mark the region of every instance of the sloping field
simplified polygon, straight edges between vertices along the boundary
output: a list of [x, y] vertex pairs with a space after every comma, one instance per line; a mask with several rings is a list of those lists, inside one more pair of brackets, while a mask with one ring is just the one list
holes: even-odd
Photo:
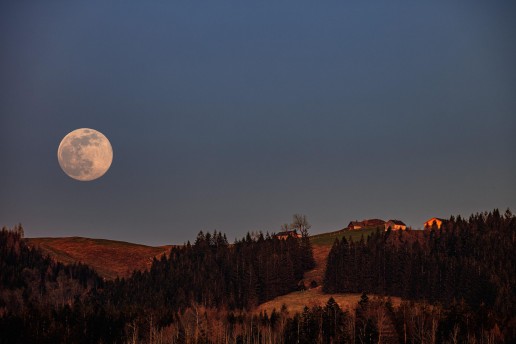
[[306, 286], [310, 285], [311, 281], [315, 281], [320, 286], [323, 281], [327, 258], [335, 239], [341, 239], [345, 236], [347, 240], [359, 241], [363, 235], [365, 241], [365, 239], [376, 230], [368, 229], [363, 230], [343, 230], [315, 235], [310, 238], [313, 250], [313, 253], [316, 264], [314, 269], [305, 273], [304, 278], [304, 282]]
[[172, 246], [165, 246], [155, 247], [125, 242], [101, 239], [94, 239], [78, 237], [65, 237], [61, 238], [27, 238], [28, 245], [39, 247], [43, 252], [59, 262], [68, 263], [81, 262], [88, 265], [94, 269], [103, 277], [109, 279], [113, 279], [117, 277], [128, 277], [135, 270], [141, 270], [149, 268], [154, 257], [159, 257], [163, 254], [168, 252]]
[[[343, 230], [315, 235], [311, 237], [311, 242], [316, 265], [314, 269], [306, 272], [303, 281], [307, 288], [313, 280], [317, 283], [318, 287], [302, 291], [298, 291], [281, 296], [262, 304], [258, 307], [257, 312], [266, 310], [269, 314], [273, 309], [280, 310], [284, 303], [290, 312], [301, 312], [305, 306], [311, 307], [317, 305], [324, 306], [330, 297], [333, 297], [342, 309], [354, 308], [360, 299], [361, 294], [326, 294], [322, 292], [322, 284], [326, 267], [327, 257], [336, 238], [340, 239], [345, 236], [347, 240], [359, 241], [363, 236], [365, 241], [368, 236], [376, 231], [376, 229], [364, 229], [362, 230]], [[392, 298], [393, 305], [398, 305], [400, 302], [400, 298]]]

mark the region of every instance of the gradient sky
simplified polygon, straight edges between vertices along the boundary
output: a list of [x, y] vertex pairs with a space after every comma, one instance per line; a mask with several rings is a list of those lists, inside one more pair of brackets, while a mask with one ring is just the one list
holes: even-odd
[[[1, 2], [0, 13], [0, 225], [24, 224], [26, 236], [81, 236], [107, 238], [155, 245], [193, 241], [199, 230], [221, 230], [232, 240], [252, 230], [275, 231], [295, 213], [306, 213], [314, 234], [343, 228], [352, 220], [375, 217], [386, 219], [397, 218], [418, 229], [427, 218], [471, 213], [499, 208], [516, 210], [516, 8], [514, 1], [433, 1], [424, 2], [370, 1], [316, 2], [169, 1]], [[69, 132], [82, 126], [99, 130], [110, 139], [114, 152], [113, 164], [105, 176], [93, 182], [77, 182], [64, 174], [57, 161], [58, 142]]]

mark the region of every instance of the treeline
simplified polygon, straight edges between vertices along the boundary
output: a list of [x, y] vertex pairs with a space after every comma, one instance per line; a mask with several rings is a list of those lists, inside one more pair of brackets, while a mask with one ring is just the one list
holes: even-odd
[[87, 296], [89, 291], [102, 287], [104, 282], [92, 269], [82, 264], [65, 265], [54, 261], [48, 257], [44, 257], [39, 250], [28, 246], [23, 239], [23, 228], [18, 224], [12, 231], [5, 228], [0, 229], [0, 343], [25, 343], [38, 342], [58, 343], [67, 326], [63, 322], [66, 318], [71, 306], [83, 302]]
[[163, 326], [158, 325], [152, 316], [148, 316], [141, 322], [134, 321], [126, 326], [124, 334], [125, 341], [129, 343], [272, 343], [300, 343], [307, 344], [322, 343], [326, 344], [337, 343], [369, 344], [378, 343], [390, 344], [403, 343], [501, 343], [505, 340], [496, 324], [491, 328], [482, 327], [483, 313], [472, 313], [464, 303], [453, 303], [445, 310], [441, 307], [422, 302], [403, 302], [395, 307], [389, 298], [375, 297], [371, 299], [364, 293], [356, 306], [343, 310], [332, 297], [322, 306], [305, 307], [301, 313], [291, 313], [285, 304], [280, 310], [273, 309], [272, 313], [240, 310], [229, 311], [225, 309], [208, 308], [195, 304], [174, 314], [171, 322]]
[[311, 249], [308, 253], [302, 239], [288, 238], [282, 241], [268, 234], [259, 233], [254, 235], [249, 234], [243, 239], [230, 244], [222, 233], [205, 234], [201, 232], [194, 243], [172, 248], [168, 257], [164, 255], [159, 259], [154, 260], [150, 270], [142, 272], [137, 271], [129, 279], [116, 280], [108, 285], [100, 297], [107, 300], [121, 310], [138, 305], [143, 310], [156, 310], [161, 307], [172, 311], [185, 308], [194, 303], [207, 308], [252, 309], [257, 305], [281, 295], [303, 288], [299, 283], [305, 271], [312, 267], [303, 264], [303, 255], [312, 255]]
[[[273, 309], [269, 315], [266, 311], [257, 312], [247, 311], [222, 311], [197, 305], [177, 314], [173, 323], [158, 330], [153, 330], [149, 327], [135, 327], [131, 329], [137, 332], [142, 331], [149, 332], [147, 337], [159, 342], [164, 338], [173, 343], [303, 343], [307, 344], [320, 343], [355, 343], [355, 339], [362, 340], [369, 336], [369, 332], [355, 336], [355, 324], [360, 332], [364, 322], [368, 321], [365, 313], [361, 312], [358, 323], [354, 312], [343, 311], [332, 297], [324, 306], [305, 307], [302, 313], [291, 313], [285, 304], [280, 310]], [[133, 331], [128, 337], [132, 338]]]
[[424, 231], [395, 231], [379, 232], [357, 242], [349, 241], [344, 238], [335, 242], [329, 254], [323, 287], [325, 292], [365, 292], [383, 295], [399, 296], [406, 299], [420, 300], [447, 305], [454, 302], [464, 302], [472, 317], [482, 313], [484, 318], [480, 328], [493, 328], [495, 324], [505, 331], [506, 338], [516, 339], [516, 256], [516, 217], [508, 210], [502, 216], [497, 209], [492, 212], [473, 215], [468, 219], [456, 218], [452, 217], [439, 229], [435, 227]]
[[[23, 308], [32, 302], [39, 304], [44, 303], [49, 305], [70, 304], [77, 297], [83, 295], [85, 291], [102, 287], [104, 283], [97, 273], [86, 265], [80, 263], [67, 265], [51, 260], [48, 256], [44, 257], [38, 249], [28, 246], [23, 239], [23, 228], [18, 224], [12, 231], [4, 227], [0, 231], [0, 308], [17, 309]], [[53, 293], [57, 288], [61, 289], [59, 293]]]

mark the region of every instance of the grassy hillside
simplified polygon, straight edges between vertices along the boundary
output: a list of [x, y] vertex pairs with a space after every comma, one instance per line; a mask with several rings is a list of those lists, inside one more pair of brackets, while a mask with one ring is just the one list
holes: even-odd
[[[359, 241], [363, 235], [365, 240], [370, 234], [374, 233], [377, 229], [364, 229], [360, 230], [342, 230], [315, 235], [311, 237], [314, 257], [316, 264], [315, 268], [305, 273], [303, 280], [307, 288], [313, 280], [317, 283], [318, 287], [304, 291], [300, 291], [281, 296], [274, 299], [259, 306], [257, 312], [265, 310], [270, 313], [274, 309], [279, 310], [284, 303], [291, 312], [301, 312], [304, 306], [324, 305], [330, 297], [334, 298], [341, 308], [347, 308], [355, 306], [360, 298], [360, 294], [324, 294], [321, 289], [325, 271], [327, 258], [333, 244], [336, 238], [340, 239], [345, 236], [349, 241], [350, 237], [354, 241]], [[393, 303], [399, 303], [399, 297], [395, 301], [393, 298]]]
[[345, 236], [349, 241], [350, 237], [354, 241], [360, 240], [362, 236], [366, 239], [371, 234], [377, 230], [375, 229], [364, 229], [362, 230], [342, 230], [315, 235], [311, 237], [311, 241], [313, 249], [314, 258], [316, 262], [315, 268], [305, 274], [304, 279], [305, 285], [308, 286], [312, 280], [317, 282], [318, 285], [322, 285], [326, 264], [327, 257], [336, 238], [340, 239]]
[[81, 262], [86, 264], [93, 268], [103, 277], [110, 279], [129, 276], [133, 270], [142, 270], [150, 267], [153, 257], [158, 257], [170, 250], [171, 246], [167, 246], [153, 247], [125, 242], [101, 239], [94, 239], [78, 237], [66, 237], [62, 238], [26, 238], [29, 245], [39, 247], [42, 251], [58, 261], [65, 263]]
[[[351, 309], [356, 306], [361, 297], [361, 294], [352, 293], [344, 294], [324, 294], [321, 287], [316, 288], [303, 291], [298, 291], [281, 296], [262, 304], [256, 309], [256, 313], [266, 310], [269, 315], [274, 308], [277, 312], [281, 309], [282, 305], [286, 305], [289, 312], [293, 314], [297, 312], [302, 312], [305, 306], [311, 307], [316, 306], [324, 306], [330, 297], [333, 297], [342, 309]], [[397, 297], [392, 297], [391, 299], [393, 306], [398, 306], [401, 302], [401, 298]]]

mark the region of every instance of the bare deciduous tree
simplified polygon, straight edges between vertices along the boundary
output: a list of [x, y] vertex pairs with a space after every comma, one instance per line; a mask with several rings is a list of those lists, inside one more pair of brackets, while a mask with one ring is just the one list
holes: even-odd
[[311, 227], [311, 225], [308, 221], [306, 217], [306, 215], [300, 214], [294, 214], [293, 217], [293, 221], [291, 225], [291, 228], [299, 230], [299, 231], [303, 237], [308, 237], [308, 231]]

